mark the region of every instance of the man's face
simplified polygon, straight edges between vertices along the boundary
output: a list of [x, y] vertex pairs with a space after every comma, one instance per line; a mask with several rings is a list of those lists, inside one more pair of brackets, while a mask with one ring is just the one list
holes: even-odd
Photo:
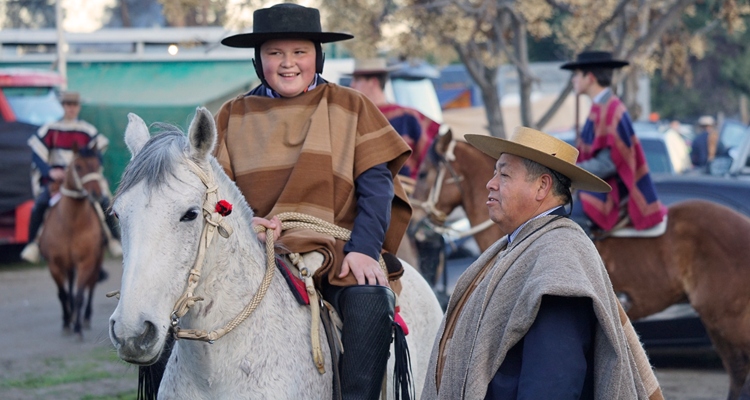
[[488, 201], [486, 202], [491, 220], [499, 225], [503, 233], [510, 234], [524, 222], [534, 216], [540, 204], [536, 199], [539, 186], [539, 178], [528, 182], [528, 174], [522, 158], [505, 153], [500, 156], [497, 162], [494, 174], [486, 186], [489, 191]]
[[353, 76], [350, 85], [350, 87], [362, 93], [371, 98], [373, 92], [376, 88], [379, 89], [379, 82], [377, 78], [373, 76], [361, 75], [363, 76]]
[[73, 120], [77, 119], [80, 112], [81, 107], [79, 102], [63, 101], [62, 104], [64, 111], [64, 119], [69, 120]]
[[261, 47], [261, 57], [264, 76], [271, 88], [284, 97], [294, 97], [304, 92], [312, 82], [316, 71], [316, 54], [315, 47], [312, 41], [306, 40], [281, 39], [264, 42]]
[[576, 94], [586, 94], [593, 78], [592, 74], [585, 72], [581, 70], [575, 70], [572, 76], [571, 80], [573, 84], [573, 88]]

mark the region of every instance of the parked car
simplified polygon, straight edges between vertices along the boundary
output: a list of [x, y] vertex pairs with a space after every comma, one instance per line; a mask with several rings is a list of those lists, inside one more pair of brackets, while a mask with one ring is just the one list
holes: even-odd
[[62, 76], [50, 71], [26, 69], [10, 69], [0, 68], [0, 158], [2, 162], [0, 166], [0, 245], [15, 244], [25, 244], [28, 240], [28, 225], [33, 199], [30, 176], [32, 154], [26, 140], [43, 124], [62, 118], [63, 110], [58, 100], [58, 88], [65, 82]]

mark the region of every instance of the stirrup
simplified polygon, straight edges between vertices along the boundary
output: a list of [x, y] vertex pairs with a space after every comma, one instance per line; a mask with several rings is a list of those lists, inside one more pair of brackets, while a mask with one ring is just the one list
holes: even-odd
[[40, 250], [38, 244], [34, 241], [30, 241], [24, 248], [20, 254], [20, 257], [24, 260], [30, 263], [38, 263], [41, 261], [41, 257]]

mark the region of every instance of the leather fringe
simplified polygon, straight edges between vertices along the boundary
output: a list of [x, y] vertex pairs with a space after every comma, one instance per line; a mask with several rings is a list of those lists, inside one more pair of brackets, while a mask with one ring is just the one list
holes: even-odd
[[394, 335], [394, 356], [395, 358], [393, 380], [394, 392], [394, 399], [399, 400], [408, 400], [415, 399], [415, 394], [413, 382], [411, 377], [412, 371], [409, 350], [405, 335], [400, 325], [393, 323]]

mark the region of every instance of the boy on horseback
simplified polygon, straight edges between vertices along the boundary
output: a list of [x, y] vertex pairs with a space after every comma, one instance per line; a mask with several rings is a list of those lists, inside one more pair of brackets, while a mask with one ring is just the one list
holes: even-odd
[[[253, 32], [226, 37], [221, 43], [230, 47], [255, 48], [254, 70], [262, 82], [258, 87], [225, 103], [216, 115], [219, 139], [215, 156], [255, 210], [254, 224], [274, 230], [274, 238], [278, 239], [277, 254], [318, 252], [324, 260], [314, 277], [323, 297], [335, 306], [343, 321], [342, 340], [345, 351], [340, 362], [341, 393], [345, 399], [377, 399], [381, 388], [390, 346], [395, 303], [394, 292], [388, 287], [389, 275], [377, 261], [383, 252], [395, 254], [408, 223], [411, 210], [404, 190], [395, 177], [409, 156], [411, 150], [374, 104], [359, 92], [327, 82], [321, 76], [324, 60], [321, 44], [350, 39], [352, 35], [321, 31], [319, 10], [292, 4], [279, 4], [254, 11]], [[303, 227], [281, 232], [281, 221], [275, 216], [283, 212], [308, 214], [351, 231], [351, 239], [344, 241]]]
[[[53, 182], [60, 183], [65, 175], [65, 169], [74, 157], [74, 149], [96, 149], [101, 155], [106, 149], [109, 142], [107, 138], [98, 132], [96, 128], [87, 122], [78, 118], [81, 109], [80, 100], [80, 94], [76, 92], [63, 92], [60, 99], [64, 110], [64, 115], [62, 120], [42, 126], [37, 133], [29, 138], [28, 143], [32, 150], [33, 156], [32, 185], [36, 194], [35, 203], [32, 210], [29, 227], [29, 242], [22, 252], [21, 257], [25, 260], [33, 263], [39, 261], [40, 255], [37, 239], [37, 235], [42, 224], [51, 199], [50, 186]], [[119, 256], [121, 252], [119, 244], [119, 234], [113, 216], [106, 216], [106, 227], [111, 231], [111, 239], [109, 243], [110, 252], [115, 256]], [[102, 196], [100, 203], [102, 210], [106, 210], [109, 206], [109, 196]], [[101, 279], [106, 278], [106, 272], [102, 271]], [[108, 188], [105, 193], [109, 193]]]
[[571, 217], [582, 226], [588, 234], [593, 227], [610, 231], [622, 220], [622, 212], [629, 218], [629, 224], [639, 230], [650, 228], [663, 221], [667, 210], [658, 199], [640, 142], [637, 137], [625, 106], [610, 88], [614, 69], [629, 65], [627, 61], [613, 59], [611, 52], [589, 51], [579, 54], [576, 60], [565, 64], [560, 68], [573, 71], [572, 80], [575, 94], [588, 96], [592, 100], [591, 112], [577, 140], [577, 147], [579, 151], [578, 166], [606, 181], [614, 189], [608, 193], [578, 192], [578, 201], [574, 201]]

